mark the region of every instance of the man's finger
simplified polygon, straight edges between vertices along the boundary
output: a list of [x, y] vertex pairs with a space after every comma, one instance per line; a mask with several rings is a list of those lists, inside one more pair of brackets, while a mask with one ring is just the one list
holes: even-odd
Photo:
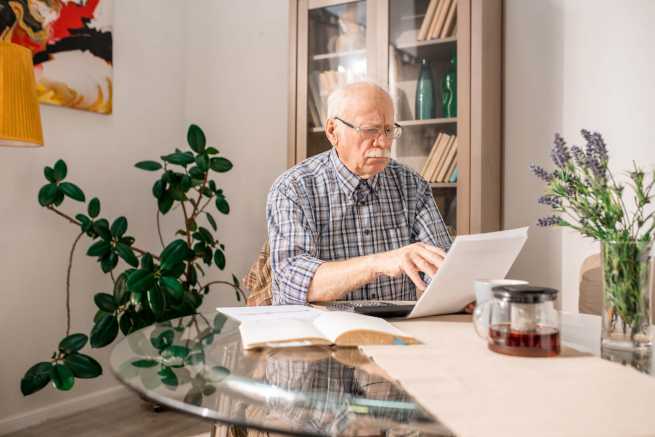
[[416, 266], [410, 261], [406, 261], [401, 264], [401, 268], [405, 273], [412, 281], [416, 286], [418, 290], [424, 290], [427, 286], [422, 280], [419, 274]]
[[447, 256], [447, 253], [442, 249], [438, 247], [425, 243], [424, 244], [423, 242], [422, 247], [444, 258]]
[[414, 263], [419, 270], [425, 273], [431, 277], [435, 275], [437, 271], [437, 267], [428, 260], [422, 257], [420, 253], [414, 253], [411, 258]]
[[435, 268], [439, 268], [442, 264], [444, 260], [444, 258], [438, 255], [433, 252], [423, 248], [419, 247], [415, 252], [422, 257], [432, 264]]

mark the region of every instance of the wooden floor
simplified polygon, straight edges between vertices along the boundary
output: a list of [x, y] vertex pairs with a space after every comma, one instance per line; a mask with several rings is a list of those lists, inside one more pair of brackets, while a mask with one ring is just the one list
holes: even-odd
[[160, 412], [154, 412], [151, 405], [134, 396], [116, 401], [62, 418], [50, 420], [38, 425], [4, 436], [9, 437], [95, 437], [99, 436], [118, 437], [144, 436], [153, 437], [189, 437], [209, 432], [210, 424], [194, 417], [168, 410]]

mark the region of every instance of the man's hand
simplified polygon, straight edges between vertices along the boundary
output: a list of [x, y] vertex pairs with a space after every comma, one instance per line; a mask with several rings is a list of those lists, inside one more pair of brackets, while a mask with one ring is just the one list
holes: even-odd
[[375, 260], [375, 268], [380, 273], [392, 277], [398, 277], [404, 273], [409, 277], [419, 290], [423, 291], [426, 287], [418, 272], [423, 272], [431, 277], [436, 273], [446, 256], [446, 252], [441, 249], [431, 245], [423, 243], [415, 243], [395, 250], [378, 254]]

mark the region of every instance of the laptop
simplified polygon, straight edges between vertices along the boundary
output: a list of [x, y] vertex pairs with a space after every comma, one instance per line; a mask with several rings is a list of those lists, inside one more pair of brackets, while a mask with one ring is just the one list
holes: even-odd
[[527, 227], [512, 230], [460, 236], [456, 237], [442, 265], [430, 282], [427, 288], [416, 302], [406, 301], [383, 301], [371, 300], [349, 301], [336, 301], [325, 304], [326, 309], [354, 312], [386, 318], [394, 318], [398, 317], [413, 318], [460, 312], [466, 305], [475, 300], [473, 281], [482, 278], [504, 279], [527, 240]]

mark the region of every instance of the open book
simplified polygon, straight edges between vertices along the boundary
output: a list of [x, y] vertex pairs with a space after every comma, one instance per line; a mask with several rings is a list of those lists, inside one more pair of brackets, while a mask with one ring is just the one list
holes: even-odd
[[317, 316], [313, 318], [283, 318], [275, 320], [265, 317], [260, 319], [252, 318], [243, 319], [239, 327], [244, 349], [251, 349], [261, 347], [284, 347], [318, 345], [328, 345], [347, 346], [397, 344], [403, 345], [418, 343], [413, 337], [407, 335], [383, 319], [353, 313], [336, 311], [317, 311]]

